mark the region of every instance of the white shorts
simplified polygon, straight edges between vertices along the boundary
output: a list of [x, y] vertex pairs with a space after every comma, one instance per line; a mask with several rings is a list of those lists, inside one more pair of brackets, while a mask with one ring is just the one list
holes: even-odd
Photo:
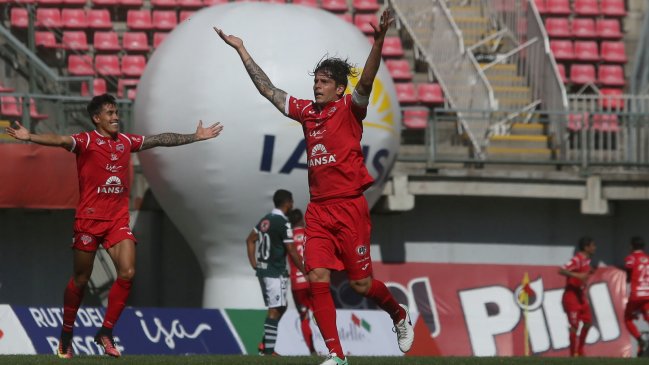
[[258, 277], [260, 283], [262, 294], [264, 298], [265, 305], [269, 308], [285, 307], [287, 304], [288, 278], [283, 276], [279, 277]]

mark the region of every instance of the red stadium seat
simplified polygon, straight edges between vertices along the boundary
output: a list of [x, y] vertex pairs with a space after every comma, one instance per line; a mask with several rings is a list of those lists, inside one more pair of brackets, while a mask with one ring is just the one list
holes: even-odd
[[149, 30], [153, 29], [151, 17], [151, 12], [147, 10], [128, 10], [127, 15], [127, 27], [132, 30]]
[[626, 12], [624, 0], [601, 0], [601, 12], [604, 16], [611, 17], [622, 17], [626, 16], [627, 12]]
[[102, 78], [95, 78], [93, 81], [93, 91], [92, 95], [90, 95], [89, 87], [88, 86], [87, 82], [82, 82], [81, 87], [81, 95], [83, 96], [95, 96], [105, 94], [107, 91], [107, 87], [106, 80]]
[[122, 57], [121, 70], [124, 75], [130, 77], [139, 77], [143, 74], [146, 64], [146, 58], [142, 55], [127, 55]]
[[95, 68], [98, 74], [104, 76], [121, 76], [122, 72], [119, 66], [119, 55], [97, 55], [95, 58]]
[[346, 0], [321, 0], [321, 8], [332, 12], [348, 12], [349, 8]]
[[373, 34], [374, 30], [370, 24], [371, 23], [376, 26], [378, 23], [378, 19], [376, 14], [358, 14], [354, 16], [354, 23], [356, 27], [366, 34]]
[[546, 5], [545, 0], [534, 0], [534, 2], [539, 13], [539, 14], [543, 15], [547, 14], [547, 9]]
[[147, 36], [145, 32], [124, 32], [122, 35], [122, 45], [124, 49], [128, 52], [148, 52], [149, 50], [148, 40]]
[[119, 98], [123, 98], [124, 96], [124, 91], [126, 90], [128, 96], [128, 90], [130, 90], [137, 86], [138, 82], [139, 84], [139, 79], [120, 79], [118, 80], [117, 91], [117, 97]]
[[164, 40], [168, 35], [169, 33], [160, 32], [156, 32], [153, 36], [153, 47], [154, 49], [159, 47], [159, 46]]
[[620, 41], [603, 41], [601, 46], [602, 48], [602, 58], [604, 62], [617, 63], [626, 63], [627, 61], [624, 42]]
[[10, 93], [15, 91], [15, 89], [10, 87], [7, 87], [1, 84], [0, 85], [0, 93]]
[[342, 14], [336, 14], [339, 18], [349, 23], [352, 23], [353, 25], [353, 19], [351, 14], [349, 13], [344, 13]]
[[625, 82], [624, 73], [623, 67], [619, 65], [600, 65], [598, 71], [598, 82], [603, 85], [608, 86], [617, 86], [621, 87], [625, 86]]
[[619, 20], [615, 19], [597, 19], [596, 24], [597, 33], [598, 37], [605, 39], [621, 39], [623, 36], [621, 29]]
[[197, 11], [193, 11], [183, 10], [184, 11], [180, 11], [179, 18], [179, 22], [182, 22], [187, 19], [191, 17]]
[[596, 80], [596, 76], [595, 67], [593, 64], [573, 64], [570, 68], [570, 81], [575, 84], [580, 85], [590, 84], [594, 84]]
[[112, 29], [113, 25], [110, 16], [109, 10], [105, 9], [89, 9], [87, 15], [88, 27], [95, 30], [100, 29]]
[[224, 4], [229, 2], [229, 0], [203, 0], [203, 3], [205, 7], [215, 5]]
[[598, 49], [597, 42], [593, 41], [576, 41], [574, 45], [575, 59], [581, 61], [590, 61], [595, 62], [600, 60]]
[[566, 84], [568, 81], [566, 74], [565, 66], [562, 64], [558, 63], [557, 65], [557, 69], [559, 76], [564, 84]]
[[620, 131], [618, 116], [615, 114], [595, 114], [592, 118], [593, 123], [592, 128], [597, 131], [604, 132], [615, 133]]
[[443, 91], [440, 85], [436, 83], [422, 83], [417, 86], [417, 93], [419, 101], [424, 104], [433, 105], [443, 104], [444, 100]]
[[574, 18], [572, 21], [572, 34], [577, 38], [596, 38], [597, 36], [595, 28], [595, 21], [591, 18]]
[[10, 21], [11, 27], [18, 28], [27, 28], [29, 24], [29, 17], [27, 9], [18, 7], [12, 7], [10, 15]]
[[546, 10], [548, 14], [557, 15], [570, 15], [572, 12], [570, 8], [569, 0], [545, 0]]
[[380, 7], [377, 1], [378, 0], [353, 0], [352, 5], [354, 11], [359, 12], [376, 12], [378, 11]]
[[84, 7], [86, 4], [86, 0], [63, 0], [64, 7], [65, 6], [69, 6]]
[[403, 57], [404, 52], [401, 40], [398, 36], [389, 36], [385, 37], [384, 44], [382, 50], [382, 56], [387, 57]]
[[68, 72], [70, 75], [81, 76], [90, 76], [94, 75], [94, 71], [93, 62], [92, 56], [88, 55], [70, 55], [68, 59]]
[[418, 100], [415, 87], [413, 83], [407, 82], [409, 83], [395, 83], [395, 86], [398, 102], [403, 105], [410, 104], [414, 104], [418, 102]]
[[150, 2], [153, 8], [173, 8], [177, 6], [177, 4], [176, 0], [151, 0]]
[[573, 60], [575, 57], [573, 45], [572, 41], [568, 40], [550, 40], [550, 47], [554, 56], [556, 60]]
[[600, 16], [600, 11], [598, 3], [598, 0], [574, 0], [574, 5], [575, 13], [580, 16]]
[[306, 6], [313, 7], [317, 7], [319, 6], [317, 0], [293, 0], [292, 2], [293, 4]]
[[390, 60], [384, 61], [392, 77], [396, 81], [410, 81], [412, 78], [412, 73], [410, 69], [410, 65], [407, 60], [401, 59], [397, 60]]
[[177, 0], [177, 3], [180, 8], [191, 9], [195, 9], [202, 8], [204, 5], [202, 0]]
[[59, 8], [36, 8], [36, 26], [46, 28], [61, 28], [61, 14]]
[[403, 110], [403, 123], [406, 128], [411, 129], [424, 129], [427, 127], [428, 123], [429, 112], [428, 108], [409, 108]]
[[7, 117], [22, 117], [22, 106], [17, 98], [13, 96], [6, 95], [0, 97], [0, 114]]
[[89, 48], [86, 33], [82, 31], [64, 31], [62, 37], [62, 45], [65, 50], [80, 51], [87, 51]]
[[62, 24], [63, 28], [70, 29], [88, 29], [88, 23], [85, 10], [83, 9], [70, 8], [66, 8], [61, 11]]
[[119, 0], [92, 0], [92, 3], [94, 7], [100, 7], [109, 6], [107, 7], [118, 6], [119, 4]]
[[63, 4], [63, 0], [37, 0], [36, 3], [40, 6], [58, 6]]
[[35, 31], [35, 47], [52, 48], [57, 48], [60, 46], [57, 42], [55, 35], [49, 31]]
[[567, 129], [571, 131], [578, 131], [585, 127], [587, 127], [589, 115], [588, 113], [582, 113], [580, 114], [570, 114], [569, 117], [568, 122]]
[[144, 1], [142, 0], [119, 0], [120, 5], [123, 7], [141, 8], [143, 5]]
[[570, 29], [569, 18], [547, 18], [545, 21], [545, 25], [548, 36], [552, 38], [568, 38], [572, 36]]
[[152, 23], [154, 28], [157, 30], [172, 30], [176, 26], [178, 22], [175, 11], [154, 10], [153, 13]]
[[121, 50], [121, 46], [120, 46], [117, 33], [113, 31], [103, 32], [105, 31], [99, 31], [94, 33], [93, 46], [94, 44], [95, 51], [106, 52], [117, 52]]
[[607, 88], [601, 88], [600, 91], [601, 97], [600, 106], [605, 109], [620, 110], [624, 110], [624, 99], [622, 98], [623, 92], [621, 89]]
[[46, 114], [42, 114], [37, 110], [36, 101], [32, 98], [30, 98], [30, 103], [29, 108], [30, 112], [30, 116], [32, 119], [41, 120], [46, 119], [50, 116]]

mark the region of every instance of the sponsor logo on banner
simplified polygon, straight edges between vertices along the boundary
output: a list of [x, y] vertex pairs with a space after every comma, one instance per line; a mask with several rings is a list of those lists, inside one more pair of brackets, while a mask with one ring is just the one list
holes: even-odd
[[9, 305], [0, 305], [0, 354], [35, 354], [36, 352], [26, 332], [14, 312]]
[[[241, 349], [234, 336], [219, 310], [197, 309], [126, 308], [114, 330], [116, 347], [126, 354], [241, 354]], [[46, 307], [14, 307], [16, 313], [33, 344], [36, 352], [42, 354], [56, 352], [62, 321], [62, 309]], [[81, 307], [78, 312], [74, 330], [73, 349], [76, 354], [102, 354], [103, 352], [94, 342], [94, 336], [102, 324], [105, 312], [104, 308]]]
[[[374, 270], [377, 276], [382, 278], [398, 301], [409, 305], [411, 312], [418, 312], [418, 319], [414, 321], [416, 337], [410, 355], [495, 356], [520, 356], [524, 354], [526, 329], [529, 336], [529, 346], [532, 353], [543, 356], [567, 356], [569, 344], [568, 321], [561, 303], [566, 278], [557, 274], [557, 267], [473, 264], [410, 263], [399, 265], [385, 265], [374, 262]], [[599, 268], [589, 280], [587, 291], [593, 315], [593, 325], [586, 339], [586, 352], [591, 356], [630, 356], [631, 350], [628, 333], [624, 327], [623, 317], [625, 288], [625, 275], [621, 270], [613, 268]], [[532, 279], [522, 283], [525, 272]]]

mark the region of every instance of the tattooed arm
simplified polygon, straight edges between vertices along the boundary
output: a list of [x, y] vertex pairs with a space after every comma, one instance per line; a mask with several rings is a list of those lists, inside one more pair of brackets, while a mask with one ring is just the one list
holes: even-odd
[[139, 150], [141, 151], [155, 147], [161, 146], [166, 147], [179, 146], [217, 137], [221, 133], [223, 126], [218, 122], [208, 127], [204, 128], [200, 120], [197, 129], [195, 133], [191, 134], [163, 133], [145, 137], [144, 142]]
[[251, 79], [261, 95], [270, 101], [280, 112], [284, 113], [287, 93], [284, 91], [274, 86], [266, 74], [256, 63], [245, 48], [241, 39], [232, 35], [225, 35], [221, 29], [214, 27], [214, 29], [223, 40], [237, 51]]

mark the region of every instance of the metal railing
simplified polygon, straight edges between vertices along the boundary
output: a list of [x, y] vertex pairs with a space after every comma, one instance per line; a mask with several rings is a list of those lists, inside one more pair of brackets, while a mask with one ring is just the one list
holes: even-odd
[[649, 14], [645, 14], [639, 41], [638, 41], [633, 70], [630, 80], [631, 84], [631, 92], [638, 95], [645, 94], [649, 94]]
[[[457, 114], [463, 111], [448, 109], [436, 109], [429, 125], [427, 146], [429, 151], [428, 162], [432, 164], [439, 163], [499, 163], [531, 165], [573, 165], [585, 168], [593, 166], [606, 166], [618, 168], [622, 166], [649, 167], [649, 113], [642, 113], [601, 109], [591, 112], [536, 111], [530, 121], [521, 117], [513, 123], [537, 123], [541, 128], [537, 138], [531, 138], [513, 139], [511, 143], [520, 143], [523, 139], [541, 145], [515, 148], [510, 148], [508, 153], [498, 150], [487, 149], [484, 160], [475, 158], [470, 151], [471, 146], [466, 144], [462, 138], [448, 138], [448, 131], [457, 121]], [[480, 112], [472, 109], [472, 115], [476, 118], [464, 120], [471, 126], [477, 125], [481, 128], [487, 128], [500, 120], [502, 111], [497, 112], [488, 110]], [[556, 131], [546, 136], [545, 131]]]
[[[493, 109], [497, 107], [493, 91], [472, 53], [465, 48], [462, 36], [443, 0], [391, 0], [391, 5], [395, 12], [399, 21], [399, 25], [405, 28], [412, 38], [415, 46], [416, 53], [428, 63], [443, 90], [450, 105], [456, 108], [464, 110], [473, 109]], [[477, 154], [481, 153], [484, 131], [471, 129], [460, 117], [459, 123], [465, 130]]]

